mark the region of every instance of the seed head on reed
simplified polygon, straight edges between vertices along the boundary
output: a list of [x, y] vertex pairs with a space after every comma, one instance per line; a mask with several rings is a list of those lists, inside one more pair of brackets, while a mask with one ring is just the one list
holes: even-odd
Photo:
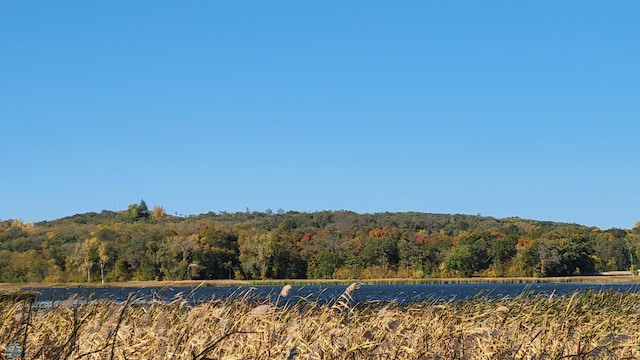
[[350, 284], [345, 291], [345, 293], [350, 294], [354, 291], [361, 288], [362, 284], [363, 283], [357, 282]]
[[291, 285], [287, 284], [288, 285], [284, 285], [281, 290], [279, 295], [281, 296], [279, 297], [287, 297], [289, 294], [292, 287]]
[[350, 309], [353, 298], [352, 294], [355, 290], [360, 289], [362, 284], [359, 282], [355, 282], [348, 286], [342, 294], [338, 298], [332, 306], [332, 310], [336, 313], [341, 313]]
[[50, 358], [91, 360], [106, 359], [120, 360], [159, 359], [171, 358], [183, 360], [228, 359], [352, 359], [515, 359], [572, 358], [625, 359], [640, 358], [640, 333], [631, 324], [640, 324], [640, 294], [595, 293], [571, 296], [526, 296], [494, 300], [482, 298], [444, 303], [392, 304], [350, 304], [357, 284], [343, 293], [335, 303], [327, 304], [309, 301], [283, 306], [270, 302], [258, 305], [252, 300], [214, 300], [196, 305], [176, 301], [167, 303], [125, 304], [111, 302], [75, 303], [71, 309], [61, 305], [37, 309], [31, 314], [28, 327], [16, 322], [16, 314], [25, 312], [24, 304], [0, 303], [0, 340], [5, 339], [4, 343], [20, 343], [25, 339], [24, 357], [28, 359]]

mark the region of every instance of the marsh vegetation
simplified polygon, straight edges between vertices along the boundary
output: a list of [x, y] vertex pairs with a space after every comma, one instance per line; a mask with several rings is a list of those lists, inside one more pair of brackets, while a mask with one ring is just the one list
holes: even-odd
[[[512, 298], [493, 299], [481, 297], [463, 301], [435, 301], [401, 305], [397, 303], [354, 303], [352, 296], [358, 287], [354, 284], [332, 302], [322, 303], [301, 300], [290, 306], [278, 306], [273, 302], [256, 301], [249, 290], [241, 300], [212, 300], [196, 304], [178, 298], [166, 303], [140, 303], [133, 297], [119, 303], [106, 301], [80, 302], [72, 299], [43, 309], [30, 301], [6, 299], [1, 303], [0, 345], [3, 355], [7, 346], [19, 346], [25, 359], [383, 359], [582, 359], [589, 358], [630, 359], [640, 357], [640, 336], [635, 325], [640, 323], [640, 294], [601, 292], [576, 293], [564, 296], [546, 296], [525, 294]], [[280, 297], [290, 296], [288, 287], [284, 286]]]

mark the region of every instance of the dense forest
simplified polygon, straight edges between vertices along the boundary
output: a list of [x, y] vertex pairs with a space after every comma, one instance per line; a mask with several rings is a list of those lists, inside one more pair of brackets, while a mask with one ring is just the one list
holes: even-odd
[[454, 277], [484, 276], [493, 277], [517, 276], [534, 277], [565, 276], [632, 269], [640, 254], [640, 222], [632, 229], [600, 229], [581, 225], [513, 218], [498, 219], [480, 216], [418, 213], [414, 212], [363, 214], [346, 211], [322, 211], [310, 213], [280, 210], [259, 212], [209, 213], [184, 217], [168, 215], [160, 205], [150, 210], [143, 200], [125, 210], [79, 214], [57, 220], [26, 224], [19, 220], [0, 220], [0, 282], [102, 282], [137, 280], [326, 278], [344, 279]]

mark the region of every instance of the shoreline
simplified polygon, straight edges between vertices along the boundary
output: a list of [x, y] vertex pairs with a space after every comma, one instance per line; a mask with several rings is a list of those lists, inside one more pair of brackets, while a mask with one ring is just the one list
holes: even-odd
[[225, 286], [282, 286], [286, 285], [299, 286], [322, 285], [349, 285], [357, 281], [365, 285], [412, 285], [435, 284], [525, 284], [548, 283], [613, 284], [619, 283], [624, 284], [640, 283], [640, 276], [622, 275], [593, 275], [591, 276], [557, 277], [541, 278], [517, 277], [500, 278], [488, 277], [457, 278], [395, 279], [396, 278], [382, 279], [293, 279], [253, 280], [201, 280], [163, 281], [135, 281], [103, 283], [98, 282], [92, 283], [0, 283], [0, 291], [8, 291], [25, 290], [35, 288], [109, 288], [148, 287], [180, 287]]

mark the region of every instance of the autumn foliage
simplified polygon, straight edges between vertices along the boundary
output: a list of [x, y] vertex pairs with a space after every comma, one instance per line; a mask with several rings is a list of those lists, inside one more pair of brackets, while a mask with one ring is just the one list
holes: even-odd
[[586, 226], [513, 218], [500, 219], [479, 216], [414, 213], [359, 214], [347, 211], [297, 212], [264, 212], [210, 213], [192, 216], [171, 216], [159, 205], [150, 211], [142, 200], [123, 211], [80, 214], [53, 221], [30, 224], [14, 219], [0, 221], [0, 282], [103, 282], [137, 280], [316, 278], [501, 276], [566, 276], [599, 272], [628, 270], [635, 267], [640, 256], [640, 228], [603, 230]]

